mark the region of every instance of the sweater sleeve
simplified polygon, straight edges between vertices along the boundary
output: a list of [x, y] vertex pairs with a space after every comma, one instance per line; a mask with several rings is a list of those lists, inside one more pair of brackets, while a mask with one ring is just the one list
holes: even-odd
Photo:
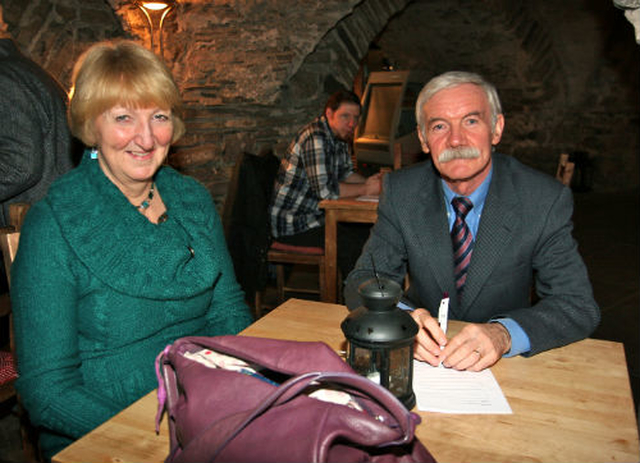
[[213, 336], [217, 335], [236, 334], [253, 322], [252, 316], [244, 300], [244, 294], [240, 286], [237, 282], [233, 265], [226, 243], [220, 218], [214, 207], [212, 207], [210, 223], [211, 231], [210, 235], [217, 253], [213, 258], [217, 260], [221, 271], [220, 275], [215, 285], [211, 304], [207, 315], [208, 325], [208, 333]]
[[19, 249], [12, 270], [12, 285], [11, 292], [14, 320], [19, 376], [17, 388], [33, 423], [69, 437], [77, 438], [85, 434], [118, 412], [121, 408], [106, 397], [86, 387], [80, 371], [81, 359], [79, 355], [80, 331], [77, 315], [78, 293], [76, 279], [73, 274], [74, 254], [62, 235], [48, 205], [44, 202], [39, 202], [31, 208], [21, 234]]

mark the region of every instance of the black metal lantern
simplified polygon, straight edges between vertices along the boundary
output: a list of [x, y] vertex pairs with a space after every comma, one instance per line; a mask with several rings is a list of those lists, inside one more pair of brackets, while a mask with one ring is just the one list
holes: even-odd
[[410, 315], [397, 307], [402, 291], [400, 285], [393, 281], [385, 278], [375, 278], [362, 283], [358, 289], [363, 305], [350, 313], [340, 326], [349, 343], [347, 361], [356, 372], [376, 382], [389, 390], [410, 410], [415, 406], [415, 396], [412, 388], [413, 372], [413, 352], [414, 340], [418, 330], [418, 326]]

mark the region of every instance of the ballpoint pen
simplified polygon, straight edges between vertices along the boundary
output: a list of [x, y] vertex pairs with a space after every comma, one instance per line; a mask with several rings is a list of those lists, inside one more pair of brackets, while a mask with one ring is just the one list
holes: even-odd
[[[448, 318], [449, 298], [448, 294], [449, 293], [445, 292], [439, 306], [438, 313], [438, 322], [442, 330], [446, 336], [447, 330]], [[444, 345], [440, 345], [440, 350], [444, 349]]]
[[442, 330], [446, 336], [447, 329], [448, 319], [449, 297], [447, 292], [445, 292], [439, 306], [438, 313], [438, 322]]

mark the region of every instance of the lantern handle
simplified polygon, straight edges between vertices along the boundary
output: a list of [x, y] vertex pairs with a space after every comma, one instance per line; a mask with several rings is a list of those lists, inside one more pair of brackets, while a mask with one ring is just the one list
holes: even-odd
[[384, 289], [382, 285], [376, 268], [374, 259], [372, 254], [370, 254], [370, 257], [374, 274], [375, 277], [377, 282], [378, 287], [380, 290], [383, 297], [384, 297]]

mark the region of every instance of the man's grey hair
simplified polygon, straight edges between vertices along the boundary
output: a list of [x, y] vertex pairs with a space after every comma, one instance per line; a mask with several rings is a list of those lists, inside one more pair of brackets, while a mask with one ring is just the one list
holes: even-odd
[[432, 78], [422, 89], [416, 101], [416, 119], [419, 132], [425, 137], [425, 126], [424, 113], [422, 109], [427, 102], [437, 93], [442, 90], [464, 84], [471, 84], [478, 85], [486, 94], [491, 110], [492, 133], [496, 123], [498, 115], [502, 114], [502, 110], [500, 100], [495, 86], [476, 73], [457, 71], [450, 71]]

